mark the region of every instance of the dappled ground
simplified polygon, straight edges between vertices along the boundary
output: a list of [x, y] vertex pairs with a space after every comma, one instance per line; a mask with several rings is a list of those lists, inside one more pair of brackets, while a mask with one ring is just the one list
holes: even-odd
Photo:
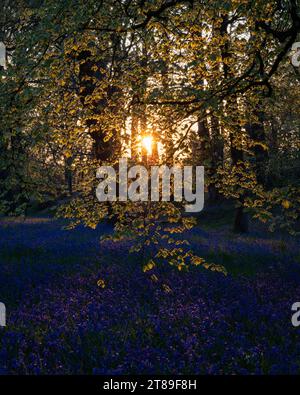
[[[48, 218], [32, 218], [25, 220], [2, 220], [0, 226], [0, 301], [5, 303], [7, 308], [7, 328], [0, 328], [0, 369], [3, 373], [48, 374], [187, 373], [272, 373], [300, 373], [300, 330], [291, 325], [291, 305], [300, 299], [300, 254], [299, 241], [272, 235], [257, 229], [246, 236], [236, 236], [221, 222], [216, 219], [194, 229], [187, 237], [196, 251], [210, 261], [225, 265], [229, 273], [227, 277], [222, 274], [195, 268], [188, 273], [178, 272], [169, 267], [163, 267], [157, 274], [159, 282], [154, 284], [138, 269], [134, 269], [139, 256], [128, 256], [127, 249], [129, 242], [99, 244], [99, 238], [104, 232], [112, 230], [109, 225], [101, 225], [94, 231], [81, 227], [71, 231], [61, 230], [62, 223]], [[99, 278], [105, 281], [105, 289], [96, 285]]]

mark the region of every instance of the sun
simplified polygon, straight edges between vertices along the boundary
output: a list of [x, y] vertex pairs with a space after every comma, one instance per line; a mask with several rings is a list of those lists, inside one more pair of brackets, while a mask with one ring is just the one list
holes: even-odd
[[149, 156], [152, 152], [152, 146], [153, 140], [151, 136], [146, 136], [142, 138], [142, 144], [147, 151], [147, 153]]

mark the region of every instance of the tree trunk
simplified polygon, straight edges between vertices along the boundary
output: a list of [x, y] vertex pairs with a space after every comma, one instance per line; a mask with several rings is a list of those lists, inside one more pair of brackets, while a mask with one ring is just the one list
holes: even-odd
[[[219, 121], [216, 116], [212, 115], [211, 120], [211, 145], [210, 143], [211, 151], [211, 165], [209, 171], [211, 178], [215, 177], [217, 173], [217, 169], [219, 165], [223, 163], [223, 147], [224, 149], [223, 143]], [[215, 202], [220, 199], [220, 195], [215, 185], [215, 181], [211, 180], [209, 184], [208, 190], [209, 194], [209, 202]]]
[[265, 185], [267, 184], [267, 179], [266, 175], [267, 173], [268, 155], [268, 151], [262, 146], [265, 144], [266, 140], [264, 126], [264, 118], [265, 118], [263, 110], [256, 110], [255, 115], [257, 119], [256, 121], [247, 125], [246, 129], [248, 132], [250, 137], [253, 141], [257, 143], [254, 148], [255, 162], [255, 168], [257, 180], [260, 184]]
[[73, 158], [71, 157], [67, 157], [69, 158], [65, 158], [65, 180], [68, 192], [71, 197], [73, 193], [73, 174], [71, 166], [72, 166]]
[[[82, 104], [90, 106], [93, 114], [91, 118], [86, 121], [90, 136], [91, 136], [94, 142], [93, 147], [93, 154], [95, 158], [100, 161], [104, 161], [110, 159], [120, 143], [117, 138], [117, 131], [108, 141], [104, 141], [107, 136], [107, 130], [105, 130], [97, 118], [103, 111], [105, 109], [109, 108], [111, 112], [117, 111], [116, 99], [112, 100], [112, 104], [109, 100], [119, 94], [122, 94], [121, 90], [113, 84], [106, 88], [106, 94], [100, 99], [94, 100], [90, 103], [86, 104], [86, 98], [92, 96], [95, 90], [96, 85], [93, 79], [96, 79], [101, 82], [107, 78], [106, 72], [101, 71], [106, 70], [111, 62], [116, 63], [120, 54], [120, 40], [116, 35], [112, 35], [111, 39], [114, 50], [114, 54], [108, 52], [106, 57], [100, 60], [94, 60], [90, 50], [81, 51], [77, 59], [80, 63], [79, 67], [80, 97]], [[115, 66], [115, 73], [118, 73], [118, 63]]]
[[247, 213], [245, 213], [243, 204], [240, 205], [242, 206], [237, 207], [236, 210], [234, 221], [234, 232], [239, 233], [247, 233], [249, 230], [249, 226], [248, 217]]

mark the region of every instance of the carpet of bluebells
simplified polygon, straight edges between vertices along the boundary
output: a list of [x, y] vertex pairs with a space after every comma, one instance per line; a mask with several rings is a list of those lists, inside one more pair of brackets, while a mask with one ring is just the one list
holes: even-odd
[[[127, 254], [129, 241], [114, 243], [110, 241], [100, 244], [100, 236], [111, 229], [109, 225], [101, 225], [95, 230], [80, 227], [72, 231], [63, 230], [60, 222], [47, 218], [31, 218], [24, 221], [0, 221], [0, 301], [7, 305], [7, 326], [0, 329], [0, 373], [5, 374], [253, 374], [300, 374], [300, 329], [291, 325], [291, 305], [300, 299], [300, 246], [298, 240], [273, 236], [257, 230], [246, 236], [235, 236], [227, 229], [203, 230], [200, 225], [187, 236], [196, 252], [227, 267], [229, 275], [196, 268], [184, 273], [169, 267], [161, 267], [156, 273], [159, 283], [151, 282], [137, 263], [140, 257]], [[98, 279], [103, 279], [105, 287], [97, 286]], [[167, 289], [159, 285], [163, 283], [168, 285]]]

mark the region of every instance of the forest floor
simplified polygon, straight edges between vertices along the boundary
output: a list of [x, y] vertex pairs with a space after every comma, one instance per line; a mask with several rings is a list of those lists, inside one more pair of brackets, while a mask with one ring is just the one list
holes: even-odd
[[[210, 211], [186, 237], [199, 255], [212, 262], [224, 265], [228, 271], [228, 275], [195, 268], [186, 273], [180, 272], [168, 266], [158, 272], [159, 281], [168, 285], [169, 292], [149, 280], [138, 266], [135, 270], [136, 257], [128, 254], [128, 241], [99, 243], [100, 236], [112, 230], [110, 225], [101, 225], [95, 230], [79, 227], [73, 230], [62, 230], [63, 222], [44, 216], [36, 216], [25, 219], [0, 219], [0, 302], [5, 303], [7, 312], [7, 326], [0, 329], [0, 372], [12, 374], [126, 374], [132, 373], [245, 374], [283, 374], [300, 373], [300, 328], [291, 326], [292, 304], [300, 300], [300, 241], [286, 236], [274, 235], [255, 225], [248, 235], [234, 235], [227, 224], [233, 212]], [[99, 278], [105, 281], [105, 288], [96, 285]]]

